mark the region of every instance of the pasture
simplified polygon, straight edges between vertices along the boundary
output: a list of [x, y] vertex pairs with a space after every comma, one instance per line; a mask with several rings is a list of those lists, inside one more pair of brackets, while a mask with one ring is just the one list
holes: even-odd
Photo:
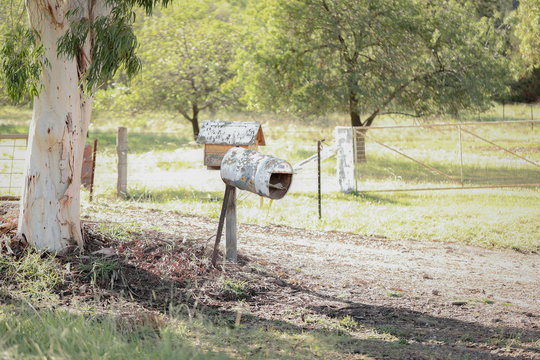
[[[539, 307], [540, 195], [537, 188], [520, 188], [378, 193], [372, 192], [338, 193], [334, 156], [322, 163], [323, 217], [318, 220], [315, 165], [298, 173], [292, 190], [284, 199], [271, 203], [241, 192], [238, 204], [240, 265], [224, 264], [218, 272], [209, 267], [208, 257], [219, 214], [224, 187], [218, 172], [207, 171], [202, 165], [202, 148], [193, 142], [189, 126], [172, 113], [128, 114], [97, 112], [88, 139], [99, 139], [94, 199], [90, 204], [85, 191], [82, 210], [89, 247], [85, 253], [41, 257], [14, 247], [14, 254], [0, 257], [2, 291], [0, 295], [0, 346], [8, 358], [35, 356], [69, 358], [86, 350], [89, 358], [120, 358], [127, 354], [134, 358], [330, 358], [358, 359], [403, 358], [536, 358], [540, 353]], [[314, 122], [285, 120], [271, 116], [224, 114], [220, 118], [261, 120], [267, 145], [259, 150], [297, 163], [316, 153], [316, 141], [324, 138], [331, 148], [333, 126], [347, 124], [338, 115]], [[403, 169], [402, 176], [419, 180], [406, 160], [386, 157], [369, 149], [365, 180], [382, 188], [397, 181], [388, 175], [388, 169]], [[124, 200], [115, 198], [116, 170], [115, 128], [121, 125], [128, 127], [128, 195]], [[538, 128], [514, 129], [503, 134], [513, 148], [534, 161], [540, 160]], [[31, 111], [3, 107], [0, 112], [0, 133], [25, 133]], [[494, 167], [502, 155], [498, 149], [487, 147], [476, 150]], [[501, 171], [506, 179], [515, 169], [471, 166], [468, 175]], [[505, 106], [507, 120], [528, 117], [528, 107]], [[15, 224], [17, 211], [13, 204], [2, 206], [3, 223]], [[528, 167], [520, 174], [525, 182], [538, 183], [539, 171]], [[463, 120], [496, 120], [497, 110]], [[449, 152], [449, 144], [433, 143], [429, 147]], [[431, 154], [443, 166], [449, 165], [439, 151]], [[387, 119], [378, 124], [392, 124], [410, 119]]]

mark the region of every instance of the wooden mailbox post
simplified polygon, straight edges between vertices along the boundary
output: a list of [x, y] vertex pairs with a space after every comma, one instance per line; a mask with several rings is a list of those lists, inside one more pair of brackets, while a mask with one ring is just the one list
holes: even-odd
[[250, 122], [244, 121], [203, 121], [197, 140], [197, 143], [205, 145], [204, 150], [204, 164], [210, 170], [220, 170], [221, 162], [226, 152], [233, 147], [241, 147], [253, 150], [257, 150], [259, 145], [265, 145], [265, 141], [261, 125], [259, 122], [254, 121]]

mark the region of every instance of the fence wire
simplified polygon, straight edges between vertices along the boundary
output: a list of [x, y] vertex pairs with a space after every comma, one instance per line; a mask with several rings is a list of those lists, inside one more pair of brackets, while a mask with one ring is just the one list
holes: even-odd
[[[354, 129], [353, 144], [358, 155], [355, 167], [356, 186], [358, 191], [382, 191], [513, 186], [540, 186], [540, 120], [484, 123], [461, 123], [406, 126], [386, 126]], [[203, 148], [181, 133], [128, 132], [128, 191], [137, 196], [159, 199], [160, 193], [175, 193], [179, 197], [188, 196], [204, 199], [223, 192], [224, 186], [218, 171], [207, 170], [203, 165]], [[322, 193], [339, 191], [332, 129], [311, 131], [288, 129], [287, 134], [269, 131], [265, 133], [267, 146], [260, 146], [259, 151], [288, 161], [296, 168], [290, 193], [317, 193], [317, 140], [326, 139], [322, 152]], [[15, 137], [11, 135], [0, 137], [0, 197], [18, 197], [22, 188], [24, 160], [27, 143], [26, 135]], [[99, 138], [101, 150], [97, 157], [95, 185], [97, 192], [113, 192], [117, 183], [115, 140], [114, 134], [95, 134], [90, 136]]]
[[22, 191], [24, 166], [27, 146], [27, 135], [0, 135], [0, 200], [10, 200], [17, 199]]
[[355, 175], [357, 191], [385, 191], [436, 190], [460, 188], [516, 187], [531, 186], [540, 186], [540, 150], [539, 121], [510, 121], [512, 122], [433, 124], [409, 126], [394, 126], [363, 128], [354, 128], [354, 148], [356, 152]]

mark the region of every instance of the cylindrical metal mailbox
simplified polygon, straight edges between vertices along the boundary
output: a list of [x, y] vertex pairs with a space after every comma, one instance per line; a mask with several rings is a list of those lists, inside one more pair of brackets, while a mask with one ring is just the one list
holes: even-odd
[[242, 190], [246, 190], [271, 199], [282, 199], [288, 191], [292, 182], [293, 170], [292, 166], [286, 161], [251, 150], [239, 147], [235, 147], [228, 150], [223, 159], [221, 165], [221, 178], [227, 184]]

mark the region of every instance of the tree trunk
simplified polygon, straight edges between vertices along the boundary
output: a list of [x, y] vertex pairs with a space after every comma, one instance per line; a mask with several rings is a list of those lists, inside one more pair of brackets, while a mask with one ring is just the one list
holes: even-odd
[[194, 138], [197, 139], [200, 129], [199, 130], [198, 116], [199, 112], [200, 112], [198, 107], [197, 104], [194, 103], [192, 106], [192, 111], [193, 115], [190, 120], [192, 125]]
[[[29, 141], [25, 172], [25, 181], [20, 206], [20, 213], [18, 227], [18, 235], [26, 239], [30, 244], [39, 249], [57, 251], [64, 249], [70, 245], [84, 246], [80, 222], [80, 194], [81, 174], [84, 146], [91, 114], [92, 98], [83, 93], [79, 84], [80, 76], [85, 69], [77, 60], [57, 56], [57, 41], [70, 27], [65, 13], [74, 6], [87, 5], [93, 1], [83, 2], [62, 2], [37, 0], [27, 0], [27, 7], [31, 28], [37, 31], [43, 44], [48, 65], [43, 66], [42, 77], [42, 90], [39, 96], [34, 99], [32, 122], [29, 131]], [[89, 63], [91, 51], [89, 40], [81, 50], [83, 62]], [[80, 16], [88, 16], [89, 8], [80, 7]]]
[[365, 131], [361, 130], [354, 129], [354, 127], [360, 127], [365, 125], [361, 121], [358, 108], [358, 101], [355, 94], [352, 92], [350, 92], [349, 97], [349, 111], [351, 120], [351, 124], [354, 130], [354, 157], [356, 163], [364, 163], [368, 160], [366, 158], [365, 147]]

